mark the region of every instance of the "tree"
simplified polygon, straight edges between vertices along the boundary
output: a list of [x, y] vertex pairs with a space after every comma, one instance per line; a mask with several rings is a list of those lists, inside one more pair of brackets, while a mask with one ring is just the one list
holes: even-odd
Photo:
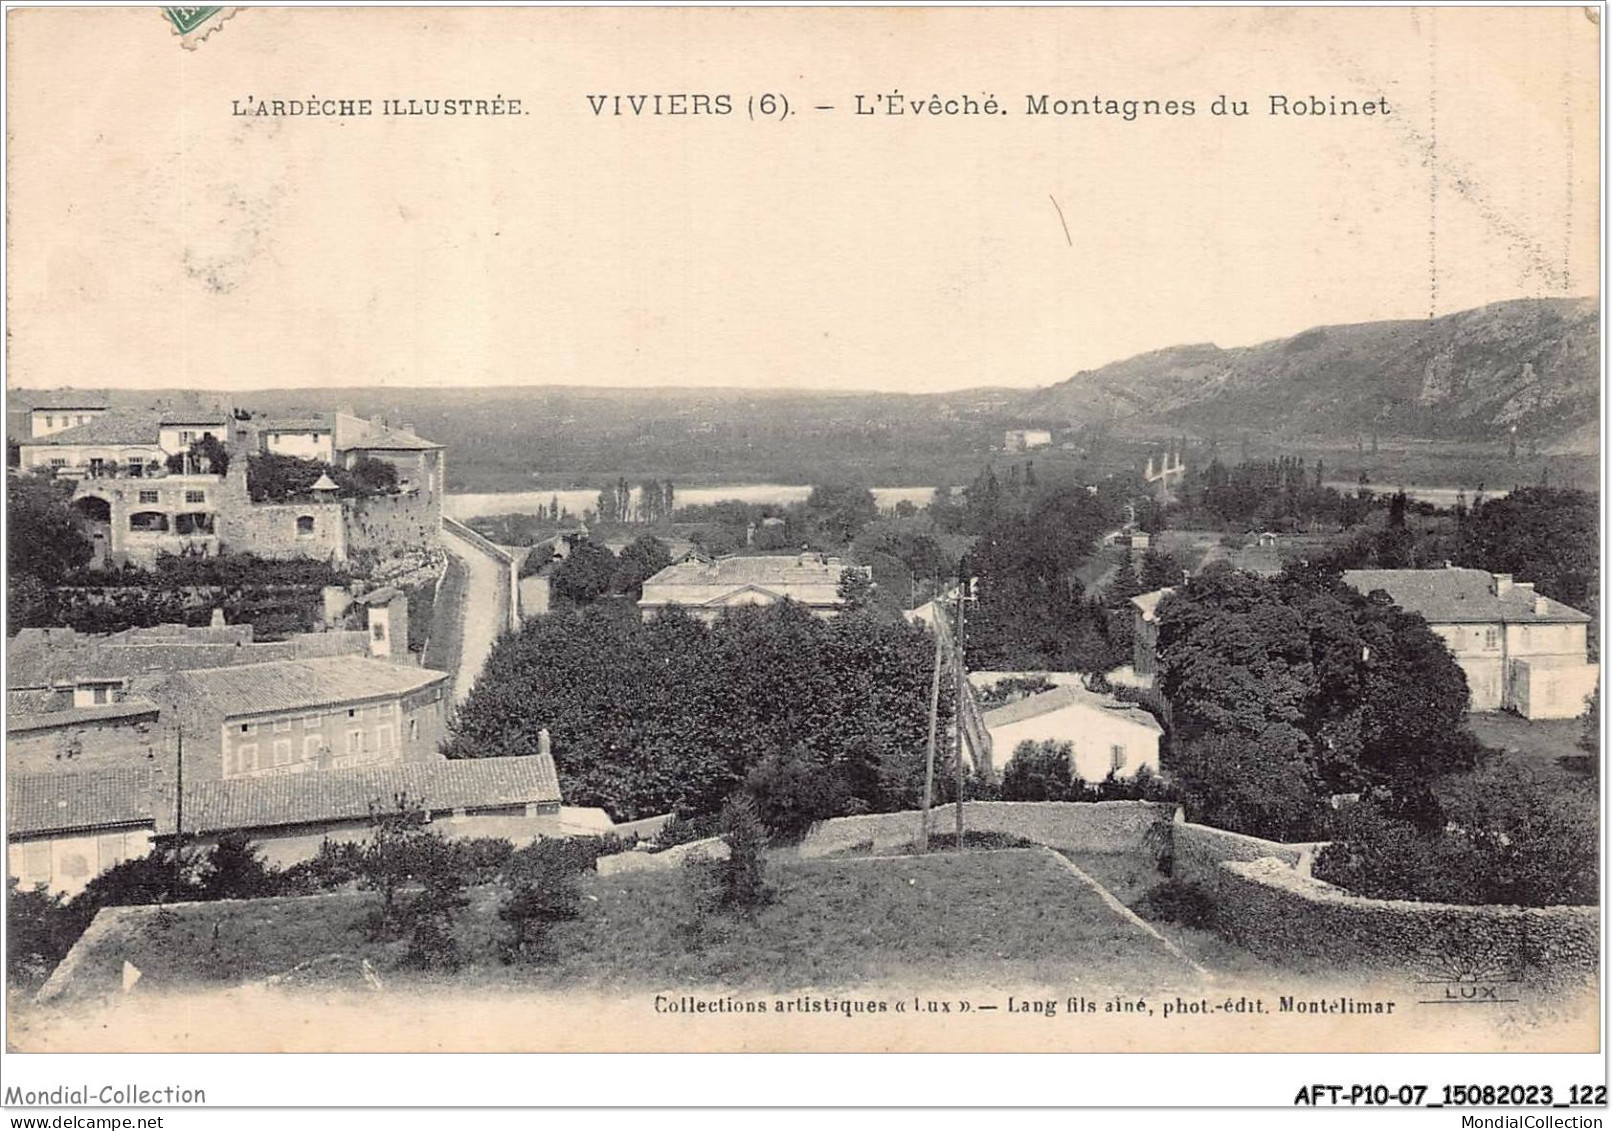
[[860, 569], [849, 568], [842, 570], [837, 586], [837, 595], [842, 602], [847, 613], [868, 611], [873, 604], [875, 587], [872, 578]]
[[637, 601], [642, 595], [643, 582], [672, 564], [672, 555], [663, 541], [648, 534], [640, 536], [622, 550], [618, 558], [615, 572], [610, 584], [612, 591]]
[[368, 455], [361, 455], [346, 469], [346, 474], [336, 476], [338, 483], [348, 488], [353, 495], [382, 495], [395, 493], [398, 488], [398, 469], [390, 462]]
[[204, 433], [201, 437], [191, 442], [186, 452], [171, 454], [166, 461], [167, 470], [175, 474], [209, 474], [221, 476], [226, 475], [230, 462], [230, 456], [223, 443], [210, 433]]
[[801, 745], [785, 753], [771, 752], [750, 771], [745, 780], [745, 791], [754, 802], [759, 819], [774, 835], [790, 840], [802, 839], [814, 823], [845, 814], [850, 800], [850, 793], [846, 782], [829, 763]]
[[563, 841], [539, 840], [513, 853], [505, 865], [503, 876], [507, 891], [499, 909], [499, 918], [510, 926], [511, 936], [506, 947], [511, 958], [532, 958], [543, 952], [554, 925], [575, 919], [580, 915], [581, 893], [578, 870], [571, 854], [567, 853]]
[[390, 808], [378, 802], [371, 802], [369, 821], [370, 836], [360, 859], [360, 888], [379, 892], [381, 899], [379, 913], [372, 924], [372, 934], [382, 938], [399, 927], [403, 919], [403, 909], [397, 897], [401, 889], [414, 878], [421, 861], [421, 843], [435, 834], [427, 827], [427, 814], [419, 802], [405, 793], [394, 794]]
[[727, 858], [712, 865], [718, 879], [721, 905], [747, 916], [752, 915], [770, 900], [772, 894], [765, 880], [765, 850], [768, 834], [752, 798], [744, 793], [737, 793], [724, 802], [721, 817], [722, 839], [729, 851]]
[[863, 527], [878, 516], [878, 508], [872, 493], [868, 488], [856, 485], [831, 483], [814, 486], [804, 504], [805, 511], [810, 523], [824, 538], [843, 545], [852, 541]]
[[576, 605], [586, 605], [609, 593], [617, 574], [618, 563], [616, 556], [607, 546], [584, 539], [573, 544], [569, 555], [556, 568], [551, 577], [551, 588], [556, 597]]
[[58, 585], [68, 573], [87, 564], [93, 555], [93, 544], [83, 531], [81, 521], [71, 505], [73, 484], [33, 475], [7, 476], [7, 567], [13, 584], [21, 577], [30, 577], [47, 587]]
[[259, 898], [275, 894], [279, 891], [279, 878], [264, 862], [257, 848], [244, 833], [232, 832], [222, 835], [200, 865], [198, 898], [206, 900]]

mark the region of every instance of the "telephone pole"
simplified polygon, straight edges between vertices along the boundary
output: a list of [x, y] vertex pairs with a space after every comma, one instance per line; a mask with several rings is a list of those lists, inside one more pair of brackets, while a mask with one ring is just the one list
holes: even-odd
[[[944, 654], [941, 634], [937, 632], [929, 711], [925, 780], [922, 807], [921, 825], [917, 840], [917, 848], [920, 853], [928, 852], [937, 739], [939, 695]], [[937, 617], [944, 614], [938, 601], [933, 604]]]
[[954, 643], [954, 664], [956, 684], [954, 710], [954, 741], [956, 804], [955, 830], [956, 834], [956, 850], [960, 852], [964, 850], [964, 815], [963, 724], [964, 697], [967, 693], [964, 653], [964, 613], [968, 584], [967, 579], [959, 578], [957, 605], [956, 636]]

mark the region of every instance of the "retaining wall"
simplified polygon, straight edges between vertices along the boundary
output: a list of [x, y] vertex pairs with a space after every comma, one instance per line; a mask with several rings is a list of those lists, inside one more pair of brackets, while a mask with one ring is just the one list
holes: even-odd
[[1216, 881], [1218, 865], [1227, 861], [1249, 862], [1269, 858], [1280, 860], [1287, 867], [1294, 868], [1309, 855], [1314, 846], [1306, 844], [1282, 844], [1247, 835], [1177, 820], [1172, 829], [1174, 862], [1172, 874], [1177, 879], [1208, 884]]
[[1599, 909], [1592, 907], [1531, 908], [1453, 905], [1413, 901], [1365, 899], [1299, 873], [1273, 858], [1249, 862], [1230, 860], [1217, 866], [1214, 880], [1204, 885], [1214, 893], [1217, 930], [1257, 955], [1287, 962], [1298, 956], [1344, 967], [1412, 969], [1428, 981], [1496, 983], [1519, 979], [1537, 982], [1580, 981], [1596, 972], [1599, 954]]
[[[1103, 802], [966, 802], [964, 815], [966, 831], [1012, 834], [1055, 848], [1098, 853], [1150, 852], [1149, 831], [1170, 821], [1175, 809], [1174, 804], [1142, 801]], [[832, 819], [816, 825], [800, 846], [800, 855], [807, 859], [870, 844], [875, 852], [913, 843], [919, 828], [920, 812], [909, 811], [890, 814], [876, 814]], [[952, 806], [934, 809], [930, 825], [934, 833], [947, 833], [955, 828]]]

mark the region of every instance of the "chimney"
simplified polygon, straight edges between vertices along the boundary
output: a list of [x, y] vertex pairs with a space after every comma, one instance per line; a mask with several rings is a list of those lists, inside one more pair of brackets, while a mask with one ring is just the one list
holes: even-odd
[[549, 730], [546, 727], [539, 730], [539, 756], [547, 757], [551, 756], [551, 738]]
[[215, 607], [212, 611], [210, 622], [210, 627], [215, 628], [221, 628], [226, 627], [227, 623], [222, 607]]
[[1502, 598], [1509, 594], [1513, 583], [1512, 575], [1508, 573], [1497, 573], [1492, 575], [1492, 594]]
[[1543, 616], [1547, 614], [1549, 610], [1548, 605], [1548, 599], [1543, 596], [1535, 595], [1534, 600], [1534, 613], [1538, 616]]

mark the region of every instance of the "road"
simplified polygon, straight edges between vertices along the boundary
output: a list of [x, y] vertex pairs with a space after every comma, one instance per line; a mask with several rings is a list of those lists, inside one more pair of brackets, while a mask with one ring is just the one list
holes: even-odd
[[463, 702], [481, 671], [496, 640], [509, 623], [509, 566], [444, 526], [443, 547], [460, 562], [465, 572], [465, 580], [458, 667], [454, 675], [455, 705]]

